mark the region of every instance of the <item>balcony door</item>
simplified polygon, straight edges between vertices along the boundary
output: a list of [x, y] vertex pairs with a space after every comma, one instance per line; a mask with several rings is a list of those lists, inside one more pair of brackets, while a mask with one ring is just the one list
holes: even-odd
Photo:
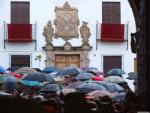
[[30, 22], [30, 2], [18, 2], [14, 1], [12, 2], [11, 3], [11, 24], [29, 24]]

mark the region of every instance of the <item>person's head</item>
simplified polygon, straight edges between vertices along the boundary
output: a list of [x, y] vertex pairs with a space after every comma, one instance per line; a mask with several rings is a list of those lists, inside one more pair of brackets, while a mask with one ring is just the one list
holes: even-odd
[[112, 103], [113, 105], [113, 103], [112, 99], [108, 96], [102, 96], [104, 97], [100, 98], [99, 105], [99, 109], [100, 113], [106, 112], [110, 113], [108, 112], [112, 113], [111, 112], [113, 113], [113, 109], [114, 111], [113, 107]]
[[138, 104], [138, 97], [135, 93], [130, 91], [131, 92], [127, 92], [125, 98], [125, 102], [126, 108], [129, 110], [127, 111], [132, 111], [133, 113], [136, 112]]

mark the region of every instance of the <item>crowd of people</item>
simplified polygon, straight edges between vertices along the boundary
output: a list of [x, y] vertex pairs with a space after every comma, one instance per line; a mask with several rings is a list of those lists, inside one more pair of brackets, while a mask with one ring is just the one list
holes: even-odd
[[[98, 96], [98, 98], [86, 98], [88, 97], [87, 92], [84, 92], [75, 88], [69, 88], [68, 86], [73, 83], [81, 82], [84, 83], [89, 83], [86, 81], [89, 81], [93, 83], [96, 84], [96, 82], [94, 83], [93, 80], [81, 80], [81, 81], [74, 79], [74, 77], [68, 75], [63, 77], [63, 82], [57, 81], [54, 82], [56, 83], [50, 83], [46, 82], [41, 86], [31, 86], [23, 84], [19, 82], [14, 83], [12, 82], [4, 83], [0, 83], [0, 105], [2, 105], [2, 109], [3, 113], [32, 113], [84, 113], [136, 113], [138, 109], [138, 105], [139, 99], [135, 92], [129, 87], [128, 83], [119, 84], [121, 83], [114, 83], [116, 84], [123, 88], [123, 91], [119, 92], [113, 92], [114, 95], [119, 98], [120, 97], [122, 93], [124, 95], [119, 99], [115, 99], [113, 98], [114, 96], [105, 95], [101, 96]], [[49, 84], [59, 84], [61, 88], [57, 90], [53, 91], [40, 91], [41, 87], [42, 87]], [[4, 73], [1, 73], [2, 77]], [[100, 81], [100, 83], [103, 82], [104, 81]]]

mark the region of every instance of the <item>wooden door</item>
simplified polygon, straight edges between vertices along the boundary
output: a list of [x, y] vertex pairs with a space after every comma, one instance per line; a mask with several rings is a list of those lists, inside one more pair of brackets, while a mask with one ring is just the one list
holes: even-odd
[[62, 69], [66, 67], [73, 66], [79, 67], [80, 65], [80, 56], [78, 55], [55, 55], [55, 66], [61, 69]]

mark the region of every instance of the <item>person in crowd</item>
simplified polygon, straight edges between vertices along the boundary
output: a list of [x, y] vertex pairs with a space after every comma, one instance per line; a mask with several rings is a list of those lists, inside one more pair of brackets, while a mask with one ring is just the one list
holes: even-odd
[[121, 101], [117, 102], [119, 101], [114, 101], [113, 104], [114, 109], [115, 113], [124, 113], [124, 103]]
[[114, 106], [113, 108], [113, 103], [112, 99], [108, 96], [104, 96], [99, 100], [98, 107], [98, 112], [101, 113], [115, 113]]
[[123, 112], [128, 113], [137, 113], [138, 105], [138, 96], [133, 92], [129, 91], [129, 93], [128, 91], [125, 97], [125, 111]]
[[85, 95], [83, 93], [77, 92], [74, 92], [70, 93], [66, 95], [64, 100], [66, 108], [65, 106], [65, 113], [90, 113], [90, 111], [88, 107], [88, 104], [85, 98]]
[[0, 109], [1, 113], [47, 113], [41, 105], [37, 102], [33, 100], [29, 99], [25, 99], [21, 97], [17, 96], [0, 96], [0, 100], [1, 110]]

